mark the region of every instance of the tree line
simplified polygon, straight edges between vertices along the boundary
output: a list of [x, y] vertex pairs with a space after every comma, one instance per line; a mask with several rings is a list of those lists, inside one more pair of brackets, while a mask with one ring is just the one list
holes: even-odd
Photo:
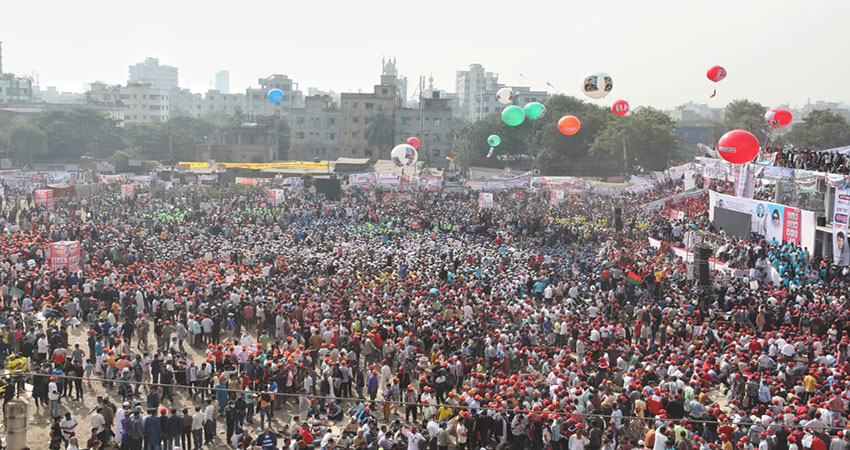
[[[515, 167], [535, 168], [545, 175], [612, 175], [638, 173], [664, 169], [693, 157], [675, 131], [677, 122], [657, 109], [641, 107], [624, 116], [615, 116], [610, 109], [569, 96], [555, 95], [545, 103], [547, 111], [544, 117], [535, 122], [527, 120], [517, 127], [509, 127], [502, 123], [499, 113], [491, 114], [483, 119], [456, 129], [453, 145], [454, 157], [460, 167], [481, 166], [501, 167], [509, 164]], [[704, 144], [714, 147], [717, 141], [725, 132], [735, 129], [744, 129], [753, 133], [763, 145], [770, 143], [776, 146], [792, 146], [806, 150], [821, 150], [850, 144], [850, 123], [841, 115], [829, 110], [815, 110], [804, 119], [785, 130], [772, 130], [763, 118], [768, 108], [758, 103], [747, 100], [735, 100], [726, 106], [723, 121], [700, 120], [689, 123], [710, 128], [710, 140]], [[565, 136], [557, 128], [558, 119], [568, 114], [579, 117], [582, 129], [575, 136]], [[500, 135], [501, 143], [491, 158], [487, 158], [489, 147], [487, 137], [492, 134]]]

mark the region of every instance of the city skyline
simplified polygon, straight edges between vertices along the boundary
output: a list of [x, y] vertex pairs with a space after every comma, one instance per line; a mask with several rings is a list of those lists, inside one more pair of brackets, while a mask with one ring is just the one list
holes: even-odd
[[[547, 6], [550, 12], [518, 24], [506, 23], [493, 29], [479, 26], [490, 18], [478, 5], [433, 1], [433, 9], [452, 12], [433, 16], [439, 27], [416, 27], [416, 20], [397, 21], [386, 9], [393, 3], [381, 0], [362, 5], [336, 4], [334, 14], [319, 16], [311, 4], [285, 5], [262, 1], [269, 26], [227, 24], [223, 33], [212, 1], [205, 10], [154, 0], [147, 9], [134, 10], [135, 20], [98, 23], [97, 27], [77, 27], [78, 20], [93, 11], [57, 1], [39, 29], [56, 31], [34, 34], [26, 21], [9, 20], [26, 12], [22, 3], [9, 5], [10, 13], [0, 20], [5, 71], [24, 76], [37, 72], [42, 87], [55, 86], [61, 91], [81, 91], [83, 85], [97, 80], [123, 85], [128, 79], [127, 67], [150, 56], [180, 70], [180, 86], [201, 93], [213, 88], [216, 71], [229, 70], [231, 93], [257, 86], [257, 77], [282, 72], [306, 87], [343, 92], [370, 91], [383, 56], [396, 56], [400, 75], [417, 80], [419, 75], [433, 76], [437, 88], [454, 91], [455, 72], [477, 62], [498, 75], [501, 83], [572, 95], [606, 106], [623, 97], [634, 107], [644, 105], [667, 109], [692, 100], [720, 107], [737, 98], [747, 98], [772, 107], [786, 103], [799, 108], [809, 99], [848, 103], [850, 99], [850, 85], [841, 79], [850, 69], [850, 58], [839, 57], [843, 49], [850, 49], [850, 35], [841, 31], [840, 18], [850, 16], [850, 3], [821, 1], [777, 6], [767, 1], [739, 2], [721, 0], [708, 5], [668, 1], [613, 2], [611, 8], [586, 11], [576, 2]], [[615, 89], [609, 97], [597, 101], [584, 98], [578, 89], [584, 74], [602, 70], [614, 76]], [[730, 75], [718, 84], [705, 79], [705, 71], [715, 63], [725, 66]], [[139, 31], [154, 21], [166, 31], [137, 38]], [[209, 28], [200, 32], [180, 21], [192, 16], [192, 23], [209, 23]], [[492, 5], [493, 19], [498, 25], [500, 5]], [[368, 27], [383, 20], [395, 26]], [[381, 11], [368, 23], [365, 15], [373, 11]], [[89, 1], [88, 5], [109, 5], [100, 1]], [[295, 20], [303, 15], [317, 20]], [[409, 34], [406, 26], [420, 31]], [[349, 45], [341, 45], [341, 35]]]

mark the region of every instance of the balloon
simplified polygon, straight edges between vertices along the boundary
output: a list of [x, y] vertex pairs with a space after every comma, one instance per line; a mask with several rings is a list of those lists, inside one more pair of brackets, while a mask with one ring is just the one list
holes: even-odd
[[487, 138], [487, 142], [491, 147], [495, 147], [499, 146], [501, 141], [499, 136], [494, 134], [495, 135], [491, 135]]
[[630, 111], [630, 107], [627, 101], [622, 99], [616, 101], [612, 106], [612, 110], [615, 115], [621, 116], [625, 115]]
[[531, 102], [524, 107], [524, 111], [527, 116], [532, 120], [537, 120], [541, 118], [545, 115], [546, 111], [545, 107], [542, 103], [536, 102]]
[[560, 132], [564, 134], [569, 136], [574, 135], [580, 130], [581, 125], [580, 121], [576, 116], [568, 115], [561, 118], [558, 122], [558, 128]]
[[502, 119], [505, 124], [509, 126], [517, 126], [523, 123], [525, 117], [525, 113], [521, 107], [513, 105], [505, 108], [502, 112]]
[[413, 146], [406, 144], [399, 144], [392, 149], [391, 154], [391, 158], [394, 164], [399, 167], [408, 166], [415, 164], [418, 158], [418, 152]]
[[419, 148], [420, 142], [418, 138], [416, 137], [409, 137], [406, 142], [407, 142], [407, 144], [417, 149]]
[[514, 93], [511, 88], [506, 87], [498, 90], [497, 93], [497, 100], [499, 103], [507, 105], [512, 103], [514, 99]]
[[759, 141], [754, 135], [744, 130], [732, 130], [723, 135], [720, 139], [718, 143], [717, 149], [723, 159], [734, 164], [742, 164], [753, 160], [759, 154]]
[[273, 103], [277, 104], [282, 102], [284, 98], [284, 92], [279, 89], [271, 89], [270, 91], [269, 89], [267, 96], [269, 100]]
[[714, 82], [718, 82], [724, 80], [727, 74], [726, 69], [719, 65], [715, 65], [708, 70], [706, 74], [708, 79]]
[[765, 114], [765, 119], [769, 126], [775, 129], [778, 129], [788, 125], [792, 120], [792, 115], [789, 111], [779, 108], [778, 108], [767, 111]]
[[585, 95], [594, 99], [600, 99], [608, 95], [613, 90], [613, 81], [611, 76], [603, 72], [598, 72], [589, 75], [584, 78], [582, 89]]

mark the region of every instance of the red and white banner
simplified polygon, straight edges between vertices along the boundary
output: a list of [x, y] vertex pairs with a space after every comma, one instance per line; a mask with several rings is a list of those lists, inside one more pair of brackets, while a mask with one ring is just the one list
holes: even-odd
[[50, 267], [53, 269], [64, 269], [69, 271], [73, 271], [79, 269], [81, 260], [80, 255], [80, 245], [79, 241], [60, 241], [49, 244], [49, 251]]
[[124, 184], [126, 185], [122, 185], [122, 194], [124, 199], [131, 199], [135, 198], [135, 186], [131, 184]]
[[266, 202], [271, 206], [275, 207], [279, 205], [285, 201], [285, 191], [282, 189], [266, 189]]
[[52, 211], [54, 207], [54, 195], [53, 190], [49, 189], [38, 189], [33, 192], [35, 204], [47, 210], [48, 211]]

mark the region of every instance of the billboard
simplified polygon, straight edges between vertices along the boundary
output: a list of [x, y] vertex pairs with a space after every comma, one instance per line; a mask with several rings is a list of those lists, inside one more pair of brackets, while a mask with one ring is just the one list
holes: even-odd
[[713, 223], [715, 219], [715, 209], [720, 208], [750, 214], [751, 218], [751, 232], [769, 241], [782, 242], [790, 242], [812, 251], [815, 243], [816, 223], [815, 213], [779, 204], [721, 194], [714, 191], [709, 191], [709, 218]]
[[845, 266], [850, 264], [850, 248], [847, 241], [848, 221], [848, 217], [850, 217], [850, 188], [836, 189], [835, 194], [833, 218], [833, 257], [835, 264]]

